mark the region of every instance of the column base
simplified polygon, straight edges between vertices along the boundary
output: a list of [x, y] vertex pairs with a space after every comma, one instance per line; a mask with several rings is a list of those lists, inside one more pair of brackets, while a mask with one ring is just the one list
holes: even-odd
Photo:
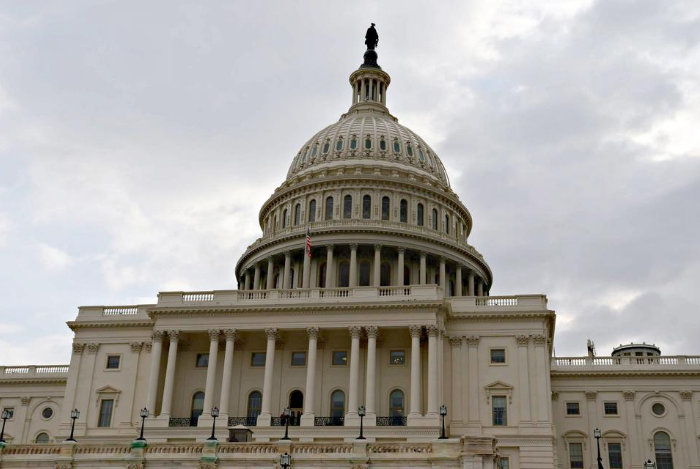
[[315, 414], [313, 413], [304, 413], [301, 417], [300, 422], [300, 426], [303, 427], [311, 427], [315, 426]]
[[440, 426], [441, 424], [440, 420], [438, 415], [425, 415], [425, 416], [409, 414], [407, 421], [407, 426]]
[[153, 427], [161, 428], [165, 428], [169, 427], [170, 418], [170, 414], [162, 414], [157, 417], [152, 419], [151, 420], [150, 425]]
[[345, 416], [344, 425], [347, 426], [359, 426], [360, 424], [360, 418], [357, 412], [348, 412]]
[[257, 419], [257, 427], [270, 427], [271, 425], [271, 421], [272, 415], [268, 412], [264, 412], [260, 414], [259, 415]]

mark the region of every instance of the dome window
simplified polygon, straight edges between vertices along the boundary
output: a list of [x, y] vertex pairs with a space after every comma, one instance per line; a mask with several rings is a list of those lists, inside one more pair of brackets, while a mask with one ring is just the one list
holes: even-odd
[[343, 141], [341, 137], [336, 143], [336, 151], [342, 151], [343, 147]]
[[306, 163], [307, 158], [308, 154], [308, 147], [304, 152], [301, 162], [302, 165]]
[[417, 222], [418, 226], [424, 226], [424, 207], [422, 203], [417, 204]]
[[312, 223], [316, 221], [316, 201], [315, 199], [310, 201], [309, 205], [308, 218], [310, 223]]
[[390, 201], [389, 197], [385, 196], [382, 199], [382, 220], [389, 220], [390, 218]]
[[409, 144], [408, 143], [406, 147], [408, 156], [411, 157], [413, 156], [413, 150], [411, 145]]
[[400, 222], [403, 223], [407, 223], [408, 221], [408, 203], [406, 199], [402, 199], [400, 202]]
[[328, 197], [326, 200], [326, 214], [325, 219], [328, 220], [332, 220], [333, 218], [333, 197]]
[[419, 159], [424, 162], [425, 160], [425, 156], [422, 150], [422, 149], [419, 148], [418, 151], [419, 155]]
[[350, 142], [350, 149], [352, 150], [356, 150], [357, 148], [357, 139], [354, 137], [353, 137]]
[[382, 138], [379, 143], [379, 147], [381, 151], [386, 151], [387, 147], [386, 145], [386, 141]]
[[366, 194], [363, 198], [363, 211], [362, 218], [365, 219], [370, 219], [371, 217], [371, 196]]
[[433, 166], [432, 158], [431, 157], [429, 152], [427, 156], [428, 165], [429, 165], [431, 169]]
[[364, 143], [365, 149], [370, 150], [372, 147], [372, 139], [369, 137], [368, 136], [365, 140], [365, 145]]
[[327, 154], [329, 152], [330, 148], [330, 142], [328, 141], [326, 141], [323, 147], [323, 154]]
[[315, 144], [312, 150], [311, 157], [314, 158], [317, 154], [318, 144]]
[[352, 196], [348, 194], [344, 198], [343, 214], [343, 218], [348, 219], [352, 217]]
[[399, 153], [401, 152], [401, 148], [400, 144], [398, 140], [395, 140], [393, 144], [393, 151], [398, 154]]

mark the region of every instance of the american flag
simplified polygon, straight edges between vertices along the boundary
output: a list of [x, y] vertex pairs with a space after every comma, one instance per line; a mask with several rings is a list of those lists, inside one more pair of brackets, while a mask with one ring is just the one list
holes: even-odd
[[312, 246], [311, 241], [311, 237], [310, 226], [307, 225], [306, 238], [306, 249], [308, 257], [311, 258], [311, 250]]

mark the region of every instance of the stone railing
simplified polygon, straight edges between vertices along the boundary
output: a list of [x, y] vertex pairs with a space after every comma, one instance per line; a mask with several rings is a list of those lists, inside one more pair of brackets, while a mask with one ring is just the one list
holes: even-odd
[[60, 375], [67, 376], [69, 369], [69, 365], [29, 365], [27, 366], [0, 366], [0, 378], [13, 378], [44, 377], [52, 377], [56, 375]]
[[[455, 233], [447, 234], [441, 231], [437, 231], [427, 226], [418, 226], [400, 222], [381, 220], [357, 219], [341, 219], [329, 220], [311, 223], [310, 227], [312, 234], [321, 233], [325, 230], [341, 228], [352, 228], [384, 230], [391, 233], [401, 233], [418, 234], [430, 239], [435, 239], [452, 244], [468, 252], [483, 261], [483, 255], [471, 245], [464, 240], [459, 238]], [[305, 235], [307, 225], [292, 226], [266, 234], [259, 238], [247, 248], [251, 250], [258, 246], [276, 238], [288, 236], [301, 235]]]
[[547, 299], [545, 295], [516, 295], [514, 296], [486, 296], [480, 297], [474, 296], [452, 297], [448, 298], [455, 313], [463, 312], [484, 311], [494, 312], [499, 311], [520, 311], [547, 310]]
[[134, 321], [151, 321], [146, 310], [155, 305], [119, 305], [117, 306], [81, 306], [76, 320], [68, 323], [69, 326], [78, 325], [82, 322], [117, 321], [131, 322]]
[[647, 356], [643, 357], [639, 356], [603, 357], [551, 357], [551, 369], [557, 371], [571, 371], [583, 368], [602, 369], [636, 369], [652, 367], [658, 367], [662, 368], [667, 367], [686, 367], [700, 370], [700, 356]]
[[119, 307], [103, 307], [103, 315], [106, 316], [135, 315], [138, 314], [138, 307], [134, 306], [123, 306]]

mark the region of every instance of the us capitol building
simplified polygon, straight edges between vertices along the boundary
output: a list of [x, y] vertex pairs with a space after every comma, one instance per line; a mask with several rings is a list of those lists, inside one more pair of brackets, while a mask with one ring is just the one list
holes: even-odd
[[[432, 148], [388, 111], [387, 96], [391, 78], [377, 63], [375, 29], [369, 28], [364, 63], [350, 75], [351, 107], [338, 120], [312, 136], [293, 157], [287, 176], [258, 212], [262, 236], [247, 248], [236, 265], [237, 290], [159, 293], [156, 305], [84, 306], [68, 325], [74, 333], [70, 364], [62, 366], [0, 366], [0, 404], [4, 423], [0, 454], [0, 468], [71, 468], [443, 468], [496, 469], [597, 468], [598, 442], [604, 468], [660, 468], [700, 468], [700, 356], [665, 356], [653, 345], [633, 344], [616, 348], [610, 356], [597, 356], [591, 343], [587, 356], [553, 357], [555, 315], [543, 294], [490, 296], [494, 276], [482, 254], [468, 242], [475, 221], [451, 186], [445, 168]], [[137, 439], [143, 422], [145, 441]]]

